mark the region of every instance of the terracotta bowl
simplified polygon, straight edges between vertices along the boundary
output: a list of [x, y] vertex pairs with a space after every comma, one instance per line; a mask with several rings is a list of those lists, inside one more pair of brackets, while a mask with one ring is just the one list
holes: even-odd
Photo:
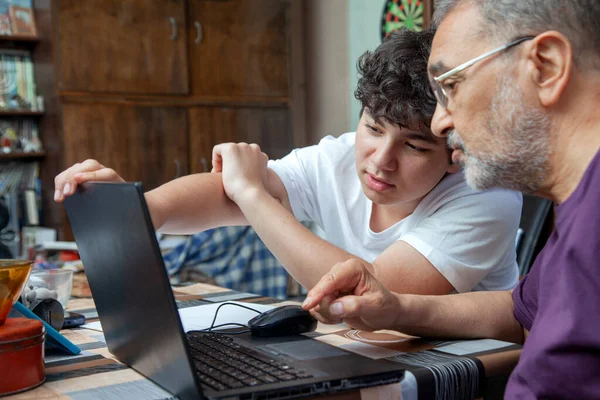
[[24, 286], [28, 278], [34, 262], [27, 260], [10, 260], [4, 259], [0, 261], [0, 327], [4, 324], [9, 313], [13, 305], [19, 297]]

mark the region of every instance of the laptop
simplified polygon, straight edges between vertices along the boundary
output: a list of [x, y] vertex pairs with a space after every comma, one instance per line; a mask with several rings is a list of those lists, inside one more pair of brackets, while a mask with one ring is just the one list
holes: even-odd
[[78, 192], [65, 199], [65, 206], [103, 329], [108, 349], [118, 359], [181, 399], [224, 398], [259, 399], [282, 399], [310, 396], [397, 382], [403, 378], [403, 368], [398, 364], [384, 360], [373, 360], [321, 342], [303, 335], [264, 338], [245, 334], [232, 336], [212, 333], [185, 333], [183, 328], [140, 183], [85, 183], [78, 186]]

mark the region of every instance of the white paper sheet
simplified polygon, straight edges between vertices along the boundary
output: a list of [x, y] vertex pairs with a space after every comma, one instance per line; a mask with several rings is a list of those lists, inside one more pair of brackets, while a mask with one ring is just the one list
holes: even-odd
[[[180, 309], [179, 312], [184, 330], [185, 331], [205, 329], [209, 327], [214, 317], [216, 310], [222, 303], [213, 303], [215, 304], [204, 305]], [[215, 324], [216, 325], [233, 322], [236, 323], [247, 324], [249, 320], [258, 315], [258, 313], [239, 307], [231, 305], [225, 305], [219, 311]], [[273, 306], [233, 301], [226, 302], [231, 303], [240, 304], [262, 312], [275, 308]]]
[[482, 339], [480, 340], [476, 340], [458, 341], [448, 345], [435, 348], [435, 350], [447, 353], [461, 356], [470, 354], [498, 349], [514, 345], [513, 343], [491, 339]]
[[[179, 309], [180, 318], [185, 332], [192, 330], [199, 330], [209, 328], [217, 309], [222, 303], [210, 304]], [[225, 305], [219, 311], [215, 325], [233, 322], [236, 323], [247, 324], [249, 320], [259, 314], [256, 312], [232, 305]], [[232, 301], [226, 303], [234, 303], [246, 306], [256, 310], [262, 312], [272, 309], [274, 306], [240, 302]], [[99, 331], [102, 331], [101, 323], [98, 321], [82, 325], [83, 328]]]

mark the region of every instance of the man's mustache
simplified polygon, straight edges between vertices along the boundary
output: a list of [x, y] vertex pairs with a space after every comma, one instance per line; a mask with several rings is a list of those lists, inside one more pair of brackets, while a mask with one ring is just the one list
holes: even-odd
[[452, 129], [449, 133], [447, 137], [447, 147], [453, 150], [458, 149], [462, 150], [464, 152], [465, 150], [464, 143], [462, 139], [458, 133], [455, 129]]

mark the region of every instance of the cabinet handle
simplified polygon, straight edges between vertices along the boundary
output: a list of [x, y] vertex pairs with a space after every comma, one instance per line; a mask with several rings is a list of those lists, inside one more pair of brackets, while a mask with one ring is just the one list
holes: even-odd
[[170, 17], [169, 20], [169, 21], [171, 25], [171, 34], [170, 39], [174, 41], [175, 40], [177, 39], [178, 35], [177, 21], [176, 20], [174, 17]]
[[198, 45], [202, 41], [203, 37], [202, 26], [200, 22], [199, 21], [195, 21], [196, 33], [195, 44]]
[[202, 173], [203, 172], [209, 172], [208, 167], [207, 159], [203, 157], [202, 157], [200, 161], [202, 165], [203, 169]]
[[181, 163], [179, 159], [175, 159], [174, 162], [176, 166], [176, 173], [174, 179], [181, 177]]

